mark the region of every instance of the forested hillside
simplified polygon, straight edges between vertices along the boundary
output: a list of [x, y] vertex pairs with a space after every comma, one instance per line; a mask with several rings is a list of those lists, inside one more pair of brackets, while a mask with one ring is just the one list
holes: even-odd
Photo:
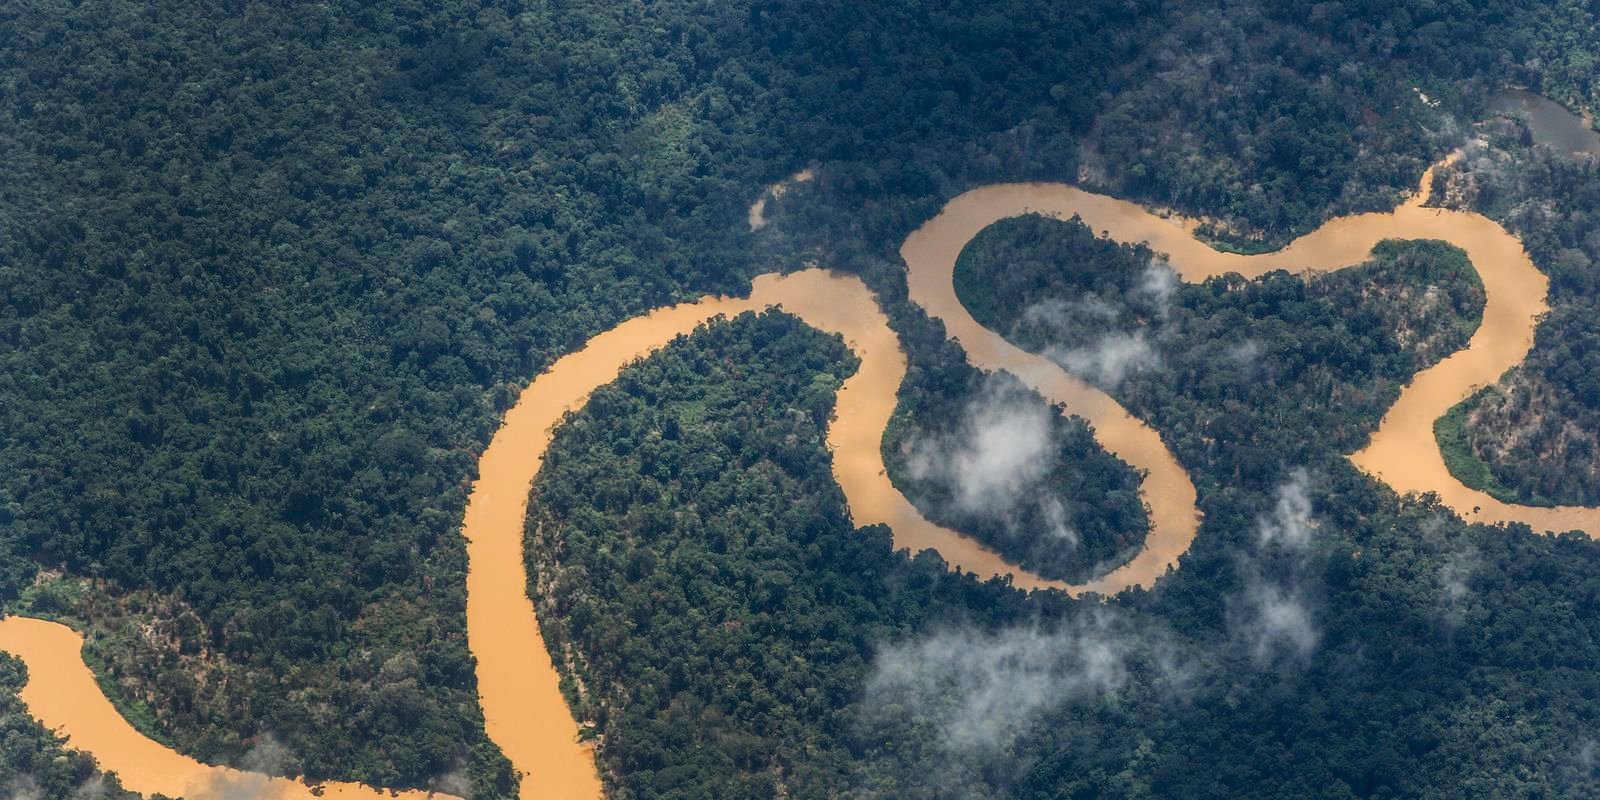
[[[864, 275], [910, 349], [905, 415], [918, 397], [957, 402], [973, 379], [954, 367], [941, 330], [907, 304], [896, 247], [954, 193], [989, 180], [1075, 180], [1210, 219], [1212, 234], [1240, 248], [1271, 244], [1342, 210], [1383, 207], [1412, 185], [1424, 165], [1459, 142], [1492, 85], [1520, 81], [1571, 104], [1595, 100], [1593, 10], [1579, 2], [1305, 2], [686, 3], [123, 3], [22, 0], [0, 5], [0, 571], [2, 608], [57, 616], [90, 633], [89, 657], [135, 725], [201, 760], [233, 764], [272, 741], [282, 772], [509, 797], [517, 780], [483, 733], [464, 636], [461, 514], [477, 457], [516, 390], [553, 359], [620, 320], [681, 297], [743, 290], [750, 275], [814, 260]], [[1476, 794], [1564, 792], [1593, 778], [1577, 755], [1589, 709], [1588, 545], [1472, 529], [1374, 492], [1332, 457], [1364, 435], [1401, 380], [1438, 353], [1394, 334], [1410, 306], [1366, 277], [1185, 287], [1160, 372], [1133, 375], [1115, 394], [1166, 434], [1200, 483], [1208, 523], [1184, 571], [1107, 622], [1222, 635], [1248, 571], [1240, 557], [1288, 470], [1307, 465], [1334, 540], [1303, 573], [1327, 574], [1314, 669], [1196, 672], [1205, 690], [1175, 713], [1156, 698], [1027, 715], [1007, 760], [946, 752], [911, 700], [871, 705], [909, 687], [865, 666], [921, 652], [914, 637], [938, 620], [944, 637], [1085, 637], [1100, 629], [1090, 608], [939, 575], [937, 562], [890, 553], [886, 533], [850, 531], [815, 437], [825, 397], [794, 397], [812, 423], [768, 410], [751, 421], [795, 433], [791, 470], [726, 503], [730, 517], [792, 536], [792, 520], [753, 511], [813, 507], [818, 553], [785, 544], [759, 556], [829, 604], [818, 619], [769, 615], [770, 629], [735, 628], [741, 650], [698, 655], [692, 679], [728, 681], [694, 702], [775, 691], [800, 711], [672, 705], [671, 660], [648, 680], [593, 663], [594, 704], [621, 702], [616, 685], [653, 693], [622, 709], [601, 753], [623, 796], [765, 791], [771, 773], [797, 794], [934, 795], [927, 764], [953, 763], [946, 791], [1059, 795], [1313, 796], [1334, 785], [1363, 796], [1461, 784]], [[94, 780], [83, 761], [19, 715], [5, 674], [0, 765], [52, 795]], [[1477, 203], [1518, 223], [1542, 268], [1583, 245], [1580, 213], [1564, 209], [1559, 229], [1486, 193]], [[1436, 626], [1434, 579], [1458, 550], [1475, 554], [1460, 624]], [[824, 692], [779, 643], [814, 636], [813, 623], [838, 645]], [[751, 234], [744, 209], [767, 185], [811, 164], [819, 177], [773, 204], [769, 229]], [[1107, 492], [1116, 523], [1081, 522], [1107, 554], [1137, 544], [1137, 509]], [[1410, 245], [1372, 268], [1406, 288], [1449, 258]], [[727, 328], [776, 327], [816, 370], [845, 368], [824, 340], [766, 319]], [[1594, 190], [1593, 168], [1549, 167], [1547, 207]], [[1079, 457], [1120, 493], [1131, 481], [1064, 421]], [[689, 720], [718, 746], [671, 776]], [[647, 630], [614, 634], [649, 665], [671, 652]], [[734, 620], [760, 602], [753, 584], [718, 586]], [[1142, 686], [1165, 646], [1140, 649], [1119, 685]], [[771, 457], [764, 439], [706, 444], [753, 463]], [[1217, 357], [1257, 340], [1264, 346], [1233, 373], [1213, 370]], [[1527, 369], [1579, 382], [1559, 349]], [[1437, 317], [1426, 341], [1445, 351], [1454, 329]], [[750, 387], [798, 380], [769, 363]], [[1236, 741], [1196, 764], [1192, 742]], [[1557, 277], [1558, 291], [1593, 296], [1579, 277]], [[626, 569], [609, 588], [618, 599], [635, 592]], [[1393, 662], [1438, 670], [1393, 675]]]

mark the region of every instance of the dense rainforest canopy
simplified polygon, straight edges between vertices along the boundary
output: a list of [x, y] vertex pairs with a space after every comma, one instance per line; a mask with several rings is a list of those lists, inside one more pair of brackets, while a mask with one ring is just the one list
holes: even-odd
[[[517, 779], [483, 732], [464, 635], [462, 509], [478, 455], [518, 388], [556, 357], [618, 321], [677, 298], [742, 290], [751, 275], [813, 261], [862, 274], [887, 308], [912, 363], [889, 453], [908, 495], [919, 483], [893, 456], [994, 390], [906, 299], [898, 243], [953, 194], [991, 180], [1063, 179], [1202, 218], [1221, 247], [1269, 248], [1337, 213], [1392, 206], [1432, 160], [1475, 135], [1488, 90], [1518, 82], [1576, 107], [1600, 101], [1592, 3], [1476, 0], [957, 2], [767, 2], [119, 3], [21, 0], [0, 6], [0, 605], [87, 630], [88, 656], [121, 709], [143, 731], [209, 763], [242, 763], [267, 748], [283, 772], [511, 797]], [[548, 531], [640, 525], [654, 536], [563, 559], [532, 549], [540, 577], [592, 569], [593, 593], [540, 606], [590, 693], [574, 698], [599, 727], [601, 765], [617, 797], [847, 796], [1238, 797], [1593, 795], [1595, 788], [1595, 548], [1586, 541], [1466, 525], [1424, 500], [1393, 498], [1344, 463], [1408, 376], [1461, 343], [1474, 315], [1473, 288], [1449, 247], [1387, 245], [1365, 269], [1319, 278], [1223, 279], [1173, 290], [1163, 319], [1137, 291], [1151, 258], [1062, 223], [1024, 220], [976, 243], [968, 269], [1001, 257], [1029, 267], [988, 282], [995, 329], [1011, 332], [1030, 304], [1100, 298], [1158, 364], [1105, 387], [1163, 434], [1198, 484], [1206, 523], [1182, 570], [1150, 591], [1079, 603], [943, 573], [937, 558], [892, 552], [885, 530], [851, 530], [819, 440], [831, 384], [851, 368], [839, 344], [776, 314], [724, 323], [676, 345], [658, 361], [722, 358], [709, 372], [663, 371], [649, 388], [674, 404], [595, 406], [565, 431], [539, 490], [556, 496], [595, 469], [617, 492], [572, 494]], [[1507, 221], [1553, 280], [1553, 309], [1527, 367], [1472, 408], [1464, 442], [1508, 492], [1566, 502], [1600, 499], [1600, 467], [1583, 444], [1600, 425], [1594, 345], [1596, 168], [1532, 150], [1521, 136], [1498, 128], [1444, 179], [1451, 201]], [[1144, 512], [1127, 495], [1138, 478], [1087, 440], [1081, 422], [1050, 416], [1050, 449], [1063, 455], [1040, 486], [1061, 498], [1082, 553], [1030, 554], [1049, 506], [1010, 519], [945, 518], [1070, 576], [1139, 544]], [[55, 796], [114, 785], [17, 707], [21, 668], [0, 655], [0, 794]], [[675, 414], [693, 482], [651, 490], [643, 466], [614, 452]], [[687, 641], [647, 590], [692, 591], [723, 634]], [[767, 230], [749, 232], [744, 209], [768, 184], [811, 164], [819, 176], [772, 203]], [[660, 520], [656, 503], [721, 487], [693, 516]], [[1077, 258], [1125, 264], [1099, 284], [1079, 281]], [[1421, 315], [1414, 300], [1431, 285], [1452, 301]], [[726, 562], [729, 571], [691, 580], [693, 559]], [[983, 653], [1006, 655], [1023, 673], [996, 671]]]

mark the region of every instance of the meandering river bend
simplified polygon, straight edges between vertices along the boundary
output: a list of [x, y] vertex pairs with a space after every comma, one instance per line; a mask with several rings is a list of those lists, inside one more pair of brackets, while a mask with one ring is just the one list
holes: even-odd
[[[1431, 169], [1413, 199], [1391, 212], [1339, 217], [1274, 253], [1247, 256], [1216, 251], [1195, 237], [1192, 222], [1156, 216], [1138, 205], [1056, 183], [990, 185], [961, 194], [908, 238], [902, 247], [911, 299], [943, 323], [974, 364], [985, 370], [1006, 370], [1092, 424], [1102, 445], [1146, 475], [1140, 487], [1152, 524], [1143, 550], [1126, 564], [1087, 584], [1071, 585], [1027, 573], [970, 539], [927, 521], [888, 480], [879, 445], [907, 367], [899, 342], [869, 290], [854, 277], [813, 270], [756, 278], [748, 298], [713, 297], [650, 312], [594, 337], [583, 348], [558, 360], [524, 390], [482, 456], [464, 522], [469, 557], [467, 625], [488, 732], [522, 775], [523, 798], [600, 798], [602, 791], [591, 749], [580, 741], [528, 594], [522, 542], [530, 488], [557, 423], [626, 366], [713, 317], [779, 306], [819, 329], [840, 334], [861, 360], [859, 370], [843, 383], [826, 439], [855, 524], [887, 523], [899, 548], [936, 549], [953, 566], [985, 576], [1010, 575], [1019, 588], [1108, 593], [1150, 584], [1176, 566], [1200, 524], [1194, 485], [1157, 433], [1102, 391], [978, 324], [957, 299], [951, 279], [958, 254], [977, 233], [998, 220], [1027, 213], [1082, 218], [1091, 228], [1124, 242], [1149, 242], [1189, 282], [1233, 271], [1251, 278], [1272, 270], [1331, 271], [1362, 263], [1378, 241], [1391, 238], [1440, 238], [1464, 249], [1484, 282], [1487, 299], [1482, 323], [1467, 347], [1416, 375], [1352, 463], [1400, 492], [1433, 492], [1465, 518], [1489, 522], [1525, 522], [1539, 531], [1600, 530], [1600, 508], [1510, 506], [1463, 485], [1447, 472], [1431, 424], [1449, 408], [1526, 358], [1549, 285], [1516, 239], [1495, 222], [1474, 213], [1426, 208]], [[81, 636], [56, 623], [13, 617], [0, 622], [0, 647], [25, 661], [31, 676], [21, 697], [34, 715], [120, 774], [130, 789], [200, 798], [224, 796], [214, 787], [242, 779], [260, 781], [273, 798], [311, 796], [302, 784], [201, 765], [137, 734], [99, 692], [81, 658]], [[327, 797], [379, 796], [365, 787], [332, 783]]]
[[71, 746], [94, 755], [103, 770], [115, 771], [125, 788], [147, 795], [158, 793], [196, 800], [374, 800], [395, 797], [417, 800], [454, 798], [447, 794], [415, 791], [395, 793], [351, 783], [327, 782], [314, 789], [294, 780], [202, 764], [144, 736], [125, 721], [102, 692], [82, 658], [83, 637], [63, 624], [12, 615], [0, 621], [0, 649], [22, 660], [28, 668], [28, 682], [19, 695], [29, 712], [46, 726], [68, 737]]
[[1196, 281], [1233, 271], [1253, 278], [1272, 270], [1329, 271], [1361, 264], [1379, 241], [1391, 238], [1431, 238], [1449, 241], [1465, 250], [1484, 282], [1487, 297], [1483, 321], [1467, 347], [1417, 375], [1382, 421], [1368, 447], [1350, 457], [1356, 465], [1402, 492], [1432, 491], [1468, 518], [1497, 522], [1522, 521], [1544, 531], [1600, 528], [1600, 509], [1512, 507], [1466, 487], [1449, 474], [1431, 432], [1434, 418], [1527, 356], [1538, 317], [1546, 310], [1547, 280], [1533, 265], [1520, 242], [1496, 223], [1475, 213], [1425, 208], [1433, 171], [1428, 170], [1415, 197], [1392, 212], [1339, 217], [1275, 253], [1245, 256], [1216, 251], [1195, 237], [1193, 223], [1156, 216], [1138, 205], [1060, 184], [1009, 184], [979, 188], [956, 197], [903, 243], [911, 299], [941, 321], [980, 369], [1011, 371], [1050, 400], [1089, 420], [1103, 446], [1146, 474], [1140, 488], [1152, 514], [1145, 547], [1134, 559], [1089, 584], [1070, 585], [1029, 574], [969, 539], [927, 521], [886, 478], [879, 444], [905, 370], [905, 358], [870, 294], [857, 279], [815, 271], [758, 278], [749, 298], [714, 298], [664, 309], [622, 324], [557, 363], [527, 387], [484, 457], [479, 484], [469, 507], [469, 639], [479, 660], [480, 693], [493, 737], [525, 775], [524, 797], [599, 797], [591, 753], [578, 743], [530, 605], [523, 596], [521, 536], [529, 487], [557, 421], [625, 366], [710, 317], [779, 305], [820, 329], [840, 333], [862, 361], [860, 369], [843, 385], [828, 436], [836, 478], [844, 489], [855, 524], [888, 523], [897, 547], [936, 548], [950, 564], [983, 576], [1010, 574], [1018, 587], [1111, 593], [1132, 586], [1146, 586], [1177, 565], [1199, 528], [1194, 485], [1157, 433], [1102, 392], [1038, 355], [1021, 350], [976, 322], [956, 297], [952, 280], [957, 255], [977, 233], [998, 220], [1026, 213], [1081, 217], [1092, 228], [1125, 242], [1145, 241], [1167, 255], [1183, 280]]

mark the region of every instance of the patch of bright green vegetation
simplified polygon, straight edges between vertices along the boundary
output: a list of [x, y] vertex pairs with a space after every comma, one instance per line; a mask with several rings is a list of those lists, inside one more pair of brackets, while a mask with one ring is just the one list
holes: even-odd
[[[93, 589], [78, 580], [70, 578], [56, 578], [37, 582], [24, 590], [15, 602], [7, 604], [6, 613], [14, 613], [67, 625], [82, 633], [84, 628], [83, 620], [92, 616], [85, 611]], [[115, 641], [121, 636], [101, 626], [94, 631], [103, 641], [86, 645], [83, 650], [83, 657], [102, 693], [124, 719], [144, 736], [172, 748], [175, 744], [164, 732], [153, 710], [147, 703], [134, 697], [130, 697], [112, 677], [110, 665], [101, 656], [100, 650], [108, 646], [120, 651], [132, 645]], [[110, 606], [111, 600], [102, 597], [105, 606]]]
[[1468, 487], [1486, 492], [1492, 497], [1506, 503], [1540, 506], [1552, 506], [1557, 505], [1548, 499], [1537, 495], [1525, 497], [1501, 482], [1487, 463], [1473, 451], [1467, 429], [1468, 409], [1490, 389], [1485, 388], [1452, 408], [1434, 422], [1434, 433], [1447, 468], [1454, 477]]
[[1196, 236], [1210, 248], [1217, 251], [1241, 255], [1259, 255], [1274, 252], [1281, 249], [1285, 246], [1283, 242], [1255, 241], [1244, 242], [1226, 239], [1205, 233], [1200, 233]]

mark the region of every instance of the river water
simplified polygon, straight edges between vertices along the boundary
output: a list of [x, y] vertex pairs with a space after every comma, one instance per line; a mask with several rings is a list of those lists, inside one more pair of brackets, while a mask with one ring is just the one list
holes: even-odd
[[1532, 263], [1520, 241], [1492, 220], [1475, 213], [1424, 207], [1433, 174], [1430, 168], [1414, 198], [1391, 212], [1353, 215], [1334, 219], [1276, 252], [1246, 256], [1214, 250], [1195, 236], [1193, 222], [1157, 216], [1136, 204], [1060, 184], [1011, 184], [986, 186], [960, 195], [908, 239], [903, 249], [912, 299], [941, 321], [979, 367], [1012, 371], [1048, 397], [1092, 421], [1107, 448], [1137, 468], [1149, 470], [1144, 494], [1152, 508], [1152, 534], [1146, 550], [1128, 564], [1100, 580], [1109, 590], [1145, 583], [1171, 565], [1188, 544], [1181, 536], [1189, 524], [1183, 504], [1193, 505], [1194, 488], [1155, 434], [1097, 389], [1067, 375], [1037, 355], [1024, 352], [977, 323], [957, 299], [950, 278], [962, 245], [996, 220], [1027, 213], [1081, 218], [1090, 228], [1124, 242], [1144, 242], [1166, 255], [1182, 279], [1195, 282], [1232, 271], [1253, 278], [1278, 268], [1300, 273], [1333, 271], [1362, 263], [1376, 243], [1388, 238], [1443, 239], [1465, 250], [1487, 290], [1483, 321], [1466, 348], [1416, 375], [1384, 418], [1366, 448], [1350, 456], [1353, 463], [1401, 492], [1433, 492], [1469, 521], [1524, 522], [1542, 532], [1600, 529], [1600, 509], [1577, 507], [1540, 508], [1507, 504], [1462, 484], [1449, 473], [1432, 433], [1433, 422], [1451, 407], [1522, 361], [1532, 346], [1535, 323], [1546, 310], [1547, 279]]
[[855, 524], [887, 523], [898, 547], [937, 549], [948, 562], [983, 576], [1010, 574], [1018, 587], [1107, 592], [1148, 585], [1172, 568], [1194, 539], [1199, 522], [1194, 485], [1158, 434], [1101, 391], [977, 324], [955, 296], [952, 280], [955, 259], [973, 236], [997, 220], [1030, 212], [1081, 218], [1092, 228], [1122, 241], [1142, 241], [1167, 254], [1181, 277], [1192, 282], [1231, 271], [1253, 278], [1271, 270], [1329, 271], [1361, 264], [1377, 242], [1389, 238], [1438, 238], [1464, 248], [1486, 284], [1484, 320], [1467, 348], [1422, 372], [1404, 389], [1365, 449], [1351, 456], [1354, 463], [1402, 492], [1434, 491], [1466, 517], [1488, 521], [1524, 521], [1543, 531], [1600, 526], [1596, 509], [1542, 509], [1508, 506], [1462, 485], [1448, 473], [1432, 435], [1432, 421], [1484, 383], [1492, 382], [1529, 352], [1535, 320], [1545, 309], [1546, 282], [1516, 239], [1494, 222], [1475, 214], [1424, 208], [1432, 170], [1415, 197], [1392, 212], [1337, 218], [1278, 252], [1249, 256], [1215, 251], [1194, 236], [1193, 223], [1156, 216], [1135, 204], [1057, 184], [1013, 184], [984, 187], [959, 196], [909, 237], [902, 248], [912, 300], [943, 322], [978, 367], [1011, 371], [1048, 398], [1090, 421], [1104, 447], [1146, 474], [1140, 490], [1151, 511], [1146, 546], [1133, 560], [1087, 585], [1069, 585], [1028, 574], [974, 541], [925, 520], [888, 480], [879, 445], [907, 367], [898, 342], [868, 291], [857, 279], [815, 271], [757, 278], [750, 298], [715, 298], [653, 312], [600, 335], [583, 349], [559, 361], [526, 389], [482, 461], [480, 481], [469, 507], [469, 638], [479, 661], [480, 691], [492, 736], [527, 776], [526, 797], [598, 797], [584, 788], [593, 780], [592, 754], [578, 743], [530, 605], [523, 596], [521, 537], [528, 489], [556, 422], [623, 367], [711, 316], [780, 305], [817, 328], [842, 334], [862, 363], [842, 388], [827, 439]]
[[320, 785], [319, 794], [300, 782], [203, 764], [173, 751], [139, 733], [118, 712], [101, 691], [81, 655], [83, 637], [65, 625], [37, 619], [13, 616], [0, 620], [0, 649], [22, 660], [28, 668], [28, 682], [19, 695], [29, 712], [47, 727], [67, 735], [71, 747], [92, 753], [103, 770], [116, 772], [125, 788], [147, 795], [158, 793], [195, 800], [316, 800], [377, 800], [394, 796], [414, 800], [453, 796], [423, 792], [392, 793], [356, 784], [332, 782]]
[[[482, 456], [463, 524], [469, 560], [467, 626], [488, 733], [523, 776], [523, 798], [600, 798], [601, 788], [591, 748], [581, 743], [529, 598], [522, 542], [531, 486], [555, 427], [566, 411], [579, 408], [595, 389], [614, 380], [621, 369], [712, 317], [779, 306], [817, 328], [842, 335], [862, 363], [844, 383], [826, 438], [855, 524], [887, 523], [899, 548], [938, 550], [949, 563], [982, 576], [1011, 575], [1019, 588], [1111, 593], [1133, 586], [1147, 586], [1176, 565], [1195, 537], [1199, 522], [1194, 485], [1156, 432], [1101, 391], [977, 324], [954, 294], [952, 279], [956, 258], [973, 236], [997, 220], [1028, 213], [1081, 217], [1093, 230], [1164, 252], [1183, 280], [1196, 281], [1231, 271], [1253, 278], [1271, 270], [1330, 271], [1360, 264], [1386, 238], [1438, 238], [1463, 247], [1482, 278], [1487, 295], [1482, 324], [1466, 348], [1418, 374], [1387, 413], [1366, 448], [1349, 456], [1355, 465], [1401, 492], [1432, 492], [1469, 520], [1526, 523], [1541, 531], [1600, 530], [1600, 509], [1515, 507], [1466, 487], [1449, 474], [1432, 433], [1432, 423], [1449, 408], [1521, 361], [1529, 350], [1549, 285], [1517, 240], [1495, 222], [1473, 213], [1424, 208], [1431, 169], [1416, 197], [1393, 211], [1338, 218], [1276, 252], [1249, 256], [1215, 251], [1194, 236], [1192, 222], [1155, 216], [1138, 205], [1059, 184], [998, 184], [963, 193], [908, 238], [902, 247], [911, 299], [944, 324], [979, 368], [1011, 371], [1046, 397], [1091, 422], [1102, 445], [1146, 475], [1140, 491], [1151, 512], [1145, 548], [1129, 562], [1087, 585], [1070, 585], [1028, 574], [971, 539], [927, 521], [888, 480], [880, 444], [907, 366], [898, 340], [868, 289], [857, 278], [815, 270], [756, 278], [749, 298], [716, 297], [658, 310], [619, 324], [553, 364], [524, 390]], [[259, 780], [272, 798], [311, 796], [301, 784], [201, 765], [141, 736], [116, 713], [81, 660], [81, 639], [64, 625], [13, 617], [0, 622], [0, 647], [25, 660], [31, 676], [22, 700], [45, 725], [61, 730], [137, 791], [220, 798], [217, 781]], [[325, 797], [376, 797], [374, 790], [338, 783]]]
[[1519, 89], [1507, 89], [1496, 93], [1490, 98], [1489, 108], [1493, 113], [1519, 116], [1526, 119], [1535, 143], [1565, 152], [1600, 156], [1600, 131], [1595, 130], [1592, 118], [1572, 113], [1564, 106], [1535, 93]]
[[[938, 550], [948, 561], [987, 576], [1021, 572], [972, 540], [926, 521], [887, 479], [880, 444], [907, 367], [897, 337], [868, 289], [857, 278], [816, 270], [756, 278], [749, 298], [718, 297], [661, 309], [628, 321], [591, 339], [583, 348], [558, 360], [523, 391], [480, 460], [480, 475], [469, 500], [463, 531], [468, 540], [468, 642], [477, 662], [479, 692], [489, 734], [523, 775], [524, 798], [596, 798], [600, 793], [591, 749], [578, 742], [578, 728], [559, 689], [559, 678], [539, 632], [537, 619], [528, 598], [522, 543], [530, 487], [557, 425], [567, 411], [580, 408], [594, 390], [615, 380], [621, 369], [711, 318], [778, 306], [819, 329], [841, 335], [862, 363], [842, 385], [827, 436], [835, 476], [845, 492], [855, 525], [890, 524], [897, 547]], [[1019, 583], [1029, 586], [1060, 585], [1021, 574]]]

